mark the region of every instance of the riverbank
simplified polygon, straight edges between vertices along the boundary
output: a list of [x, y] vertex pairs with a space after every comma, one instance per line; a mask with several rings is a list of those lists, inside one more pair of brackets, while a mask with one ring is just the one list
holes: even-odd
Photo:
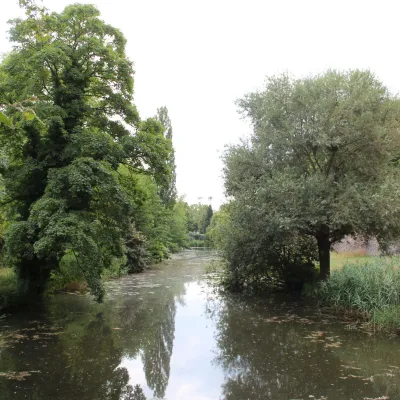
[[[355, 321], [363, 321], [362, 326], [372, 331], [400, 332], [400, 257], [358, 257], [353, 254], [333, 255], [333, 266], [331, 276], [328, 281], [304, 286], [303, 296], [315, 307], [329, 311], [333, 316], [339, 320], [344, 316], [352, 316]], [[26, 296], [20, 292], [17, 276], [12, 269], [2, 268], [0, 272], [0, 311], [8, 310], [28, 303]], [[54, 279], [51, 286], [46, 293], [51, 295], [59, 292], [69, 293], [74, 292], [84, 294], [87, 290], [87, 286], [84, 282], [66, 278]], [[117, 280], [128, 275], [121, 270], [116, 269], [103, 276], [103, 281]], [[208, 274], [217, 272], [218, 261], [211, 266], [207, 266]], [[158, 269], [160, 264], [153, 264], [147, 271]], [[217, 273], [212, 280], [216, 283], [221, 275]]]
[[[89, 288], [82, 275], [80, 270], [73, 266], [73, 264], [64, 261], [57, 272], [53, 273], [44, 292], [44, 296], [50, 296], [59, 293], [75, 293], [84, 294], [88, 292]], [[37, 299], [27, 298], [25, 291], [24, 293], [19, 284], [17, 275], [12, 268], [2, 267], [0, 270], [0, 312], [28, 304], [32, 301], [37, 301]], [[167, 259], [163, 260], [158, 263], [154, 262], [142, 271], [134, 272], [129, 272], [123, 263], [116, 261], [107, 269], [103, 272], [102, 277], [103, 283], [125, 277], [129, 275], [136, 274], [157, 269], [159, 264], [169, 259], [176, 253], [172, 253]]]
[[[359, 255], [355, 253], [346, 253], [342, 254], [332, 253], [331, 258], [332, 266], [330, 278], [324, 282], [312, 281], [304, 284], [298, 292], [298, 299], [303, 298], [310, 306], [328, 313], [339, 321], [353, 319], [353, 327], [357, 326], [370, 332], [384, 331], [383, 332], [400, 334], [400, 256], [386, 257]], [[255, 283], [251, 282], [240, 289], [248, 296], [260, 297], [276, 292], [284, 292], [288, 293], [294, 289], [278, 281], [261, 279]], [[222, 263], [216, 263], [209, 271], [215, 274], [214, 279], [217, 285], [231, 291], [229, 270], [226, 274], [226, 266]]]
[[355, 316], [362, 319], [374, 331], [380, 330], [392, 332], [399, 332], [400, 328], [400, 257], [375, 257], [362, 262], [354, 263], [345, 262], [341, 267], [333, 270], [329, 279], [311, 286], [306, 286], [304, 293], [307, 297], [315, 300], [320, 307], [328, 306], [337, 312]]

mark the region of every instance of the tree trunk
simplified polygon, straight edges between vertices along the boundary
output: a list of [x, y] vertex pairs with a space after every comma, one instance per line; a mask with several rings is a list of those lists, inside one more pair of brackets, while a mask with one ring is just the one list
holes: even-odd
[[329, 233], [324, 232], [319, 234], [316, 236], [317, 240], [319, 254], [320, 270], [320, 279], [325, 280], [329, 278], [330, 272], [330, 253], [331, 245], [329, 237]]

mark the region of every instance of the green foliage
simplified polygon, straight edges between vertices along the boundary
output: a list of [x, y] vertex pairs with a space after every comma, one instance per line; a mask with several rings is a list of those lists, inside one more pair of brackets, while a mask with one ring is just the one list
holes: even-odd
[[205, 244], [205, 240], [193, 239], [191, 239], [188, 244], [189, 247], [206, 247]]
[[170, 226], [169, 234], [170, 248], [172, 252], [176, 252], [188, 246], [187, 221], [186, 205], [182, 198], [176, 201], [174, 205], [173, 209], [170, 215], [170, 219], [169, 228]]
[[363, 263], [352, 263], [346, 264], [340, 269], [332, 271], [329, 280], [321, 282], [315, 286], [308, 287], [306, 294], [318, 300], [321, 305], [333, 306], [339, 309], [360, 314], [367, 320], [376, 325], [377, 328], [389, 329], [400, 328], [400, 272], [399, 265], [400, 259], [397, 257], [382, 257]]
[[0, 268], [0, 310], [7, 307], [15, 305], [22, 301], [24, 294], [21, 287], [19, 283], [18, 277], [14, 270], [7, 268]]
[[[91, 5], [70, 5], [62, 13], [52, 13], [30, 1], [20, 1], [26, 12], [26, 19], [13, 20], [9, 36], [15, 48], [0, 64], [0, 139], [2, 151], [0, 170], [4, 183], [3, 203], [8, 205], [7, 216], [9, 222], [5, 235], [7, 264], [14, 266], [21, 281], [35, 293], [42, 292], [50, 278], [57, 271], [61, 271], [59, 278], [74, 275], [83, 277], [98, 300], [103, 296], [101, 275], [113, 276], [124, 272], [125, 256], [128, 267], [132, 270], [132, 250], [136, 252], [136, 258], [146, 255], [139, 249], [132, 249], [131, 225], [142, 226], [152, 258], [162, 259], [168, 255], [167, 211], [157, 197], [159, 188], [170, 181], [170, 167], [171, 139], [164, 136], [164, 126], [155, 119], [140, 120], [133, 102], [133, 70], [131, 61], [125, 56], [125, 39], [119, 30], [103, 22], [97, 9]], [[141, 179], [151, 183], [144, 202], [140, 197], [146, 189], [134, 187]], [[65, 267], [66, 260], [73, 257], [73, 268]], [[151, 218], [155, 223], [146, 225], [143, 221]], [[125, 168], [125, 176], [120, 176], [120, 168]], [[147, 213], [144, 218], [140, 214], [144, 209]]]
[[[105, 268], [104, 273], [103, 271], [102, 277], [106, 279], [109, 278], [118, 278], [123, 276], [130, 272], [134, 272], [129, 270], [128, 261], [128, 251], [127, 254], [122, 257], [118, 258], [112, 258], [111, 262], [107, 268]], [[141, 272], [139, 271], [134, 271], [137, 272]]]
[[49, 280], [46, 287], [46, 292], [50, 294], [60, 290], [64, 290], [69, 283], [74, 282], [84, 282], [85, 279], [82, 270], [81, 270], [73, 253], [70, 251], [65, 254], [60, 260], [58, 269], [51, 271]]
[[[177, 196], [176, 181], [176, 173], [175, 154], [173, 146], [168, 157], [167, 161], [167, 165], [170, 173], [168, 178], [165, 183], [161, 186], [160, 191], [160, 196], [164, 204], [170, 207], [174, 205]], [[172, 124], [168, 114], [168, 110], [165, 106], [158, 109], [156, 119], [161, 123], [164, 128], [164, 135], [166, 139], [170, 141], [172, 147], [173, 134], [172, 128]]]
[[200, 232], [204, 234], [207, 230], [211, 222], [211, 221], [213, 214], [213, 210], [211, 205], [208, 205], [202, 223], [202, 225], [200, 231]]
[[144, 270], [153, 261], [159, 261], [169, 256], [170, 252], [175, 252], [186, 246], [187, 237], [186, 206], [182, 199], [175, 200], [175, 205], [167, 204], [161, 199], [157, 182], [152, 177], [142, 174], [133, 174], [126, 167], [122, 166], [118, 169], [120, 181], [132, 202], [134, 227], [133, 230], [133, 236], [129, 236], [127, 244], [128, 250], [128, 258], [129, 270], [132, 272], [138, 272]]
[[198, 232], [202, 234], [206, 233], [206, 231], [211, 221], [212, 216], [213, 212], [211, 205], [195, 204], [188, 206], [187, 212], [188, 224], [188, 232]]
[[229, 214], [228, 205], [225, 204], [221, 206], [220, 210], [214, 213], [212, 217], [209, 225], [207, 229], [207, 238], [211, 245], [213, 247], [218, 250], [223, 250], [226, 245], [226, 240], [228, 239], [229, 219]]
[[226, 268], [223, 285], [235, 291], [247, 288], [260, 288], [265, 286], [286, 284], [289, 289], [300, 290], [304, 282], [311, 281], [315, 279], [315, 261], [318, 257], [315, 241], [310, 238], [300, 236], [288, 229], [284, 229], [276, 220], [266, 221], [264, 217], [260, 212], [260, 208], [249, 204], [244, 207], [240, 206], [238, 202], [234, 201], [221, 207], [220, 211], [215, 213], [207, 233], [208, 238], [224, 259]]
[[143, 272], [149, 265], [151, 261], [150, 255], [148, 251], [146, 238], [140, 232], [136, 231], [135, 227], [131, 224], [130, 234], [126, 242], [126, 254], [127, 260], [126, 262], [127, 272], [132, 273], [139, 272]]
[[12, 126], [12, 119], [7, 117], [4, 113], [0, 111], [0, 123], [4, 124], [5, 126], [10, 127]]
[[399, 127], [400, 115], [399, 103], [369, 71], [357, 71], [342, 72], [329, 71], [322, 75], [301, 79], [293, 79], [285, 75], [269, 78], [264, 89], [248, 95], [238, 103], [243, 115], [251, 120], [253, 132], [249, 140], [228, 148], [224, 158], [225, 185], [227, 194], [232, 200], [229, 210], [230, 219], [225, 246], [230, 250], [229, 257], [231, 268], [237, 273], [243, 268], [261, 267], [282, 254], [284, 248], [301, 251], [296, 257], [312, 262], [316, 251], [310, 252], [311, 240], [317, 244], [321, 279], [329, 277], [331, 245], [348, 235], [376, 236], [382, 245], [399, 235], [400, 199], [399, 170], [393, 167], [392, 159], [399, 153], [400, 143]]
[[169, 212], [164, 205], [158, 194], [158, 186], [149, 176], [137, 176], [137, 190], [140, 191], [141, 205], [137, 209], [134, 214], [135, 225], [138, 230], [143, 233], [146, 238], [148, 251], [152, 260], [157, 261], [167, 258], [169, 254], [168, 240], [169, 228], [168, 223]]

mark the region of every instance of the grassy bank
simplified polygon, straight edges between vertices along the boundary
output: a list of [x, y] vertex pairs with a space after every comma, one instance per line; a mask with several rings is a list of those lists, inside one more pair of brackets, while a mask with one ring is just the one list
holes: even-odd
[[375, 329], [390, 330], [400, 330], [400, 257], [370, 257], [366, 260], [355, 262], [346, 262], [339, 268], [334, 268], [328, 281], [319, 283], [314, 287], [306, 289], [306, 295], [313, 297], [317, 300], [319, 305], [333, 307], [338, 310], [359, 315]]
[[[63, 257], [57, 270], [52, 272], [43, 293], [44, 296], [50, 296], [60, 292], [72, 292], [84, 294], [89, 290], [88, 285], [74, 258], [69, 254]], [[29, 302], [38, 300], [38, 296], [31, 296], [21, 287], [16, 273], [12, 268], [0, 267], [0, 311], [17, 306], [30, 303]], [[114, 258], [111, 262], [108, 268], [104, 270], [101, 276], [102, 281], [119, 278], [130, 273], [126, 265], [126, 258]], [[151, 268], [150, 264], [147, 268]]]

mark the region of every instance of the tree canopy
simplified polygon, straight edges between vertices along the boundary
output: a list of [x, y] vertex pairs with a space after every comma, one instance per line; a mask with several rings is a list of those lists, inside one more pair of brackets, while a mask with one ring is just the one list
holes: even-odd
[[[169, 177], [166, 181], [162, 186], [160, 192], [160, 196], [163, 202], [170, 207], [174, 205], [174, 202], [177, 196], [176, 181], [176, 175], [175, 152], [172, 147], [167, 160], [167, 165], [169, 169]], [[157, 109], [157, 114], [155, 118], [164, 126], [165, 130], [164, 134], [165, 138], [172, 142], [173, 135], [172, 124], [169, 116], [167, 107], [164, 106]]]
[[[171, 177], [172, 129], [170, 123], [152, 118], [141, 120], [133, 103], [133, 67], [125, 52], [126, 40], [120, 31], [101, 20], [99, 12], [93, 5], [69, 5], [60, 13], [53, 13], [29, 0], [20, 2], [26, 12], [26, 18], [11, 21], [10, 39], [14, 44], [14, 50], [6, 56], [0, 66], [0, 109], [1, 173], [5, 187], [1, 203], [8, 208], [9, 226], [5, 235], [7, 260], [9, 264], [15, 266], [22, 282], [32, 290], [41, 292], [52, 271], [56, 270], [63, 257], [72, 255], [83, 276], [98, 299], [102, 298], [101, 274], [114, 258], [125, 256], [127, 239], [132, 235], [132, 225], [142, 203], [136, 175], [147, 176], [151, 183], [161, 188], [174, 186]], [[169, 188], [168, 201], [174, 201], [175, 192]], [[166, 130], [171, 130], [170, 138], [164, 134]], [[158, 196], [158, 188], [153, 195]]]
[[309, 260], [313, 258], [308, 238], [313, 238], [318, 247], [321, 278], [327, 278], [330, 270], [330, 249], [333, 244], [348, 235], [376, 236], [381, 244], [399, 234], [398, 216], [400, 211], [398, 170], [393, 162], [399, 153], [400, 103], [371, 72], [354, 70], [345, 72], [329, 71], [321, 75], [297, 80], [285, 75], [268, 78], [264, 90], [247, 95], [237, 103], [243, 115], [251, 121], [253, 131], [249, 139], [227, 149], [224, 159], [225, 186], [227, 194], [234, 200], [230, 209], [232, 229], [231, 238], [236, 246], [248, 246], [248, 256], [240, 259], [240, 266], [248, 263], [265, 269], [284, 247], [291, 246], [299, 240], [309, 251], [305, 251]]

